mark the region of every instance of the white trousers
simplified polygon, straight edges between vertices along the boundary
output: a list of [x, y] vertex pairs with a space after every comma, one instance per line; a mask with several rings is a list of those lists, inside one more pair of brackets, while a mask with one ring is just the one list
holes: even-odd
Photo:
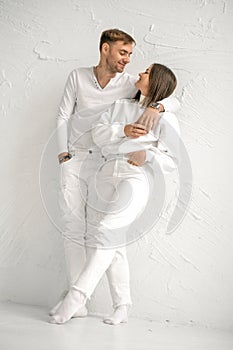
[[107, 273], [110, 289], [113, 301], [113, 307], [115, 308], [121, 305], [130, 305], [133, 303], [131, 301], [129, 279], [129, 270], [127, 256], [125, 247], [116, 249], [103, 249], [86, 247], [86, 262], [80, 275], [76, 282], [73, 285], [79, 290], [88, 298], [90, 298], [100, 280], [105, 272]]
[[140, 218], [144, 211], [148, 202], [151, 190], [151, 186], [152, 174], [146, 166], [138, 167], [132, 165], [127, 162], [127, 157], [117, 156], [107, 158], [109, 159], [100, 167], [96, 175], [96, 191], [97, 195], [96, 204], [97, 213], [91, 216], [88, 225], [88, 231], [91, 236], [87, 235], [87, 241], [89, 246], [95, 246], [105, 248], [123, 247], [131, 243], [139, 238], [141, 232], [132, 232], [131, 224], [135, 222], [136, 219], [140, 221]]
[[[90, 246], [89, 242], [93, 243], [96, 240], [91, 237], [96, 234], [95, 225], [100, 210], [95, 206], [98, 201], [98, 191], [96, 191], [96, 183], [95, 178], [104, 161], [99, 153], [91, 153], [79, 151], [72, 159], [62, 164], [60, 170], [60, 203], [63, 226], [62, 230], [63, 234], [65, 255], [67, 266], [68, 277], [70, 286], [76, 284], [84, 294], [90, 297], [95, 287], [106, 270], [107, 275], [114, 307], [127, 304], [131, 304], [130, 290], [129, 269], [125, 247], [110, 249], [99, 249], [98, 246]], [[111, 197], [112, 193], [108, 191], [108, 195]]]
[[[96, 173], [96, 180], [97, 204], [92, 209], [95, 213], [87, 224], [89, 229], [87, 233], [87, 240], [88, 244], [86, 248], [87, 257], [86, 262], [80, 275], [74, 285], [79, 290], [89, 299], [100, 279], [106, 270], [110, 284], [111, 292], [114, 303], [114, 307], [124, 304], [131, 304], [129, 281], [129, 272], [128, 263], [126, 255], [127, 231], [133, 221], [139, 216], [145, 207], [149, 197], [149, 183], [147, 175], [143, 168], [138, 168], [131, 165], [124, 159], [113, 159], [102, 164]], [[100, 222], [94, 222], [99, 217], [101, 218]]]

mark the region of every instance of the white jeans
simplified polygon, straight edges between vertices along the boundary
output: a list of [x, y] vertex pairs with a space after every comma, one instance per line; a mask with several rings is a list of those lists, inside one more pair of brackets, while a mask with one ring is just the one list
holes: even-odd
[[129, 269], [127, 257], [126, 252], [126, 248], [124, 247], [116, 249], [103, 249], [86, 247], [86, 262], [80, 275], [76, 282], [73, 285], [79, 290], [88, 298], [90, 298], [95, 288], [105, 272], [107, 273], [110, 289], [113, 301], [113, 307], [115, 308], [121, 305], [131, 305], [130, 287], [129, 280]]
[[[126, 254], [127, 235], [127, 231], [130, 225], [141, 213], [145, 207], [149, 197], [149, 182], [144, 168], [140, 168], [130, 165], [125, 158], [113, 159], [101, 165], [96, 177], [96, 187], [98, 202], [95, 207], [96, 213], [87, 224], [91, 231], [87, 233], [87, 240], [89, 244], [86, 248], [87, 258], [86, 263], [79, 277], [73, 285], [89, 298], [93, 292], [102, 275], [106, 270], [109, 279], [111, 292], [114, 302], [114, 307], [124, 304], [131, 304], [129, 281], [129, 272]], [[102, 218], [99, 223], [94, 221], [98, 215]], [[93, 236], [89, 233], [92, 231]]]
[[[65, 162], [61, 165], [60, 188], [60, 203], [62, 219], [64, 225], [62, 230], [63, 234], [65, 255], [66, 259], [68, 276], [70, 286], [75, 284], [79, 280], [80, 286], [80, 290], [89, 297], [105, 271], [106, 271], [113, 301], [113, 306], [115, 307], [120, 305], [131, 304], [130, 290], [129, 271], [128, 262], [126, 254], [126, 248], [100, 249], [96, 246], [90, 247], [87, 242], [93, 242], [92, 236], [95, 234], [95, 228], [92, 223], [96, 221], [96, 215], [98, 215], [98, 208], [96, 208], [97, 198], [95, 176], [104, 161], [100, 153], [79, 152], [74, 154], [71, 160]], [[91, 232], [87, 229], [91, 227]]]
[[[136, 236], [133, 235], [130, 229], [133, 222], [138, 219], [145, 209], [150, 196], [151, 178], [151, 174], [146, 166], [137, 167], [128, 163], [126, 157], [118, 156], [120, 157], [111, 157], [106, 161], [98, 175], [98, 183], [100, 188], [102, 188], [102, 197], [106, 200], [108, 204], [106, 207], [104, 218], [100, 221], [99, 230], [102, 232], [110, 233], [110, 231], [116, 236], [113, 237], [113, 245], [115, 240], [118, 245], [128, 244], [135, 240]], [[113, 197], [111, 192], [110, 202], [108, 201], [108, 184], [114, 185], [115, 191]], [[119, 234], [118, 238], [115, 237]]]
[[132, 230], [131, 224], [140, 219], [141, 215], [144, 211], [149, 200], [151, 176], [146, 166], [138, 167], [129, 164], [126, 157], [118, 156], [114, 156], [114, 158], [110, 158], [100, 166], [96, 175], [95, 183], [96, 201], [95, 207], [91, 208], [89, 219], [87, 225], [87, 234], [86, 239], [89, 247], [97, 247], [107, 249], [123, 247], [139, 238], [140, 234], [139, 230]]

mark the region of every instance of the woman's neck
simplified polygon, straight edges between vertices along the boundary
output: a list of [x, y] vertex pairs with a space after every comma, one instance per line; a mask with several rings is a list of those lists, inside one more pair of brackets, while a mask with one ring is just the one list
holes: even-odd
[[147, 97], [145, 95], [141, 94], [140, 96], [139, 103], [143, 103], [143, 100]]

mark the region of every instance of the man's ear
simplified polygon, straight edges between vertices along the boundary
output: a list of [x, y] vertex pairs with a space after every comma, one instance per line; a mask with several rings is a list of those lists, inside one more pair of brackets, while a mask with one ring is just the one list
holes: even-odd
[[103, 43], [102, 47], [102, 51], [105, 55], [106, 54], [108, 53], [110, 49], [110, 45], [107, 43]]

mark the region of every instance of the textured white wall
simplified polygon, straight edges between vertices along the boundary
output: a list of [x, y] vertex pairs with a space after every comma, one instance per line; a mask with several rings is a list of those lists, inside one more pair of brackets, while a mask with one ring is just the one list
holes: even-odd
[[[175, 71], [179, 81], [177, 93], [183, 104], [178, 115], [183, 137], [191, 158], [194, 179], [193, 195], [188, 214], [175, 233], [167, 237], [161, 224], [143, 239], [128, 248], [132, 277], [133, 315], [158, 321], [199, 324], [223, 328], [233, 328], [233, 305], [232, 301], [233, 285], [232, 229], [233, 225], [231, 197], [232, 148], [233, 52], [233, 2], [229, 0], [159, 0], [129, 1], [115, 0], [92, 1], [64, 0], [55, 1], [35, 0], [1, 1], [0, 3], [0, 62], [1, 124], [0, 133], [1, 165], [0, 282], [0, 299], [39, 305], [52, 304], [63, 288], [65, 278], [62, 243], [58, 231], [47, 215], [40, 196], [39, 173], [42, 168], [41, 184], [49, 213], [53, 218], [58, 215], [55, 201], [57, 188], [57, 174], [56, 155], [53, 139], [49, 144], [44, 162], [40, 165], [43, 149], [55, 128], [55, 117], [66, 79], [70, 71], [78, 66], [95, 65], [98, 61], [98, 39], [103, 29], [118, 27], [132, 34], [138, 41], [128, 72], [136, 73], [154, 61], [168, 65]], [[91, 311], [105, 312], [110, 310], [110, 299], [105, 279], [99, 286], [90, 304]]]

